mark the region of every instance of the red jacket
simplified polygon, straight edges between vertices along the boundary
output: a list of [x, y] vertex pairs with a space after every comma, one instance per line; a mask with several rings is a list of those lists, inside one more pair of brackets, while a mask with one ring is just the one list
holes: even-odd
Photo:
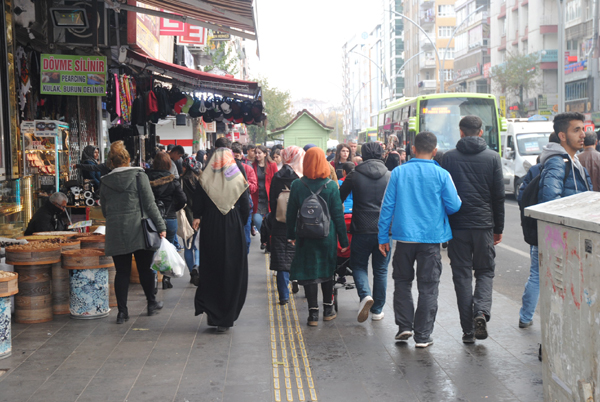
[[247, 164], [245, 163], [241, 163], [244, 167], [246, 173], [247, 181], [248, 181], [250, 194], [253, 196], [253, 194], [258, 192], [258, 183], [256, 174], [253, 168]]
[[[275, 162], [271, 162], [265, 161], [266, 168], [265, 171], [265, 187], [267, 195], [267, 199], [269, 197], [271, 182], [274, 175], [278, 170]], [[252, 194], [252, 200], [254, 205], [253, 208], [253, 214], [256, 214], [257, 212], [259, 200], [259, 196], [258, 185], [257, 187], [257, 191]], [[255, 160], [252, 165], [257, 178], [258, 162]], [[257, 181], [258, 184], [258, 178]], [[270, 206], [269, 209], [270, 212]]]

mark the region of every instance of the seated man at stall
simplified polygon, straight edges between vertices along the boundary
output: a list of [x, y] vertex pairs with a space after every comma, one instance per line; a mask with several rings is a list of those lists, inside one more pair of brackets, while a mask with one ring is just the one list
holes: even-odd
[[67, 230], [68, 224], [68, 217], [65, 211], [67, 203], [67, 196], [59, 191], [50, 196], [48, 200], [32, 217], [24, 234], [28, 236], [38, 232], [63, 231]]

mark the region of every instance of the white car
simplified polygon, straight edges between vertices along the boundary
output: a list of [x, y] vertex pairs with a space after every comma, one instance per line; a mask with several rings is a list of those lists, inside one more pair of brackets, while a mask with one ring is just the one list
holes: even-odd
[[501, 142], [502, 146], [502, 161], [505, 189], [506, 193], [513, 193], [517, 198], [520, 185], [529, 168], [537, 163], [537, 158], [542, 152], [543, 148], [548, 142], [550, 134], [553, 132], [553, 123], [549, 121], [529, 121], [526, 119], [510, 119], [508, 123], [507, 131], [502, 134]]

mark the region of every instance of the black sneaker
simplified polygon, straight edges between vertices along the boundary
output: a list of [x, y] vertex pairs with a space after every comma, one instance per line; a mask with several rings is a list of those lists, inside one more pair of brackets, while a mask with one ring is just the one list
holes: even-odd
[[528, 322], [524, 322], [520, 320], [519, 321], [519, 328], [523, 329], [526, 328], [527, 328], [533, 324], [533, 320], [532, 320]]
[[298, 293], [299, 289], [299, 286], [297, 281], [292, 281], [292, 293], [294, 294]]
[[161, 301], [157, 301], [149, 303], [148, 304], [148, 309], [147, 307], [148, 312], [148, 316], [152, 316], [153, 315], [158, 314], [158, 310], [162, 309], [164, 305], [165, 304]]
[[399, 330], [395, 337], [395, 340], [400, 341], [406, 341], [412, 337], [413, 335], [412, 331], [403, 331]]
[[428, 338], [427, 340], [423, 341], [416, 342], [415, 345], [416, 348], [426, 348], [429, 346], [433, 345], [434, 342], [433, 342], [432, 338]]
[[476, 316], [474, 320], [475, 328], [475, 338], [479, 340], [483, 340], [487, 338], [488, 337], [487, 328], [487, 322], [485, 317], [483, 313], [481, 313]]
[[123, 324], [124, 322], [129, 320], [129, 317], [127, 313], [119, 312], [117, 316], [116, 324]]
[[462, 338], [462, 342], [466, 344], [471, 344], [475, 343], [475, 338], [472, 332], [469, 334], [463, 334]]
[[196, 265], [192, 270], [190, 274], [190, 283], [192, 283], [195, 287], [199, 286], [199, 275], [198, 268]]

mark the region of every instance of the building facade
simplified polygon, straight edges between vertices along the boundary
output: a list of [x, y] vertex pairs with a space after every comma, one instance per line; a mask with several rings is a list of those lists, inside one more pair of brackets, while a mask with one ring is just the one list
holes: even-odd
[[405, 39], [404, 30], [405, 25], [404, 19], [396, 13], [403, 13], [403, 0], [383, 0], [383, 33], [385, 40], [383, 45], [384, 49], [385, 64], [389, 77], [392, 91], [388, 100], [384, 106], [394, 100], [404, 96], [405, 88], [405, 78], [404, 69], [401, 69], [404, 63], [404, 43]]
[[[404, 0], [404, 14], [418, 24], [426, 33], [422, 32], [418, 27], [411, 23], [404, 23], [405, 36], [405, 55], [406, 63], [404, 69], [406, 78], [405, 83], [405, 96], [412, 96], [439, 92], [442, 80], [447, 83], [453, 80], [454, 58], [454, 42], [451, 38], [456, 26], [456, 16], [454, 6], [456, 0]], [[442, 68], [443, 72], [443, 78], [440, 72], [440, 66], [445, 57], [445, 64]]]
[[454, 60], [454, 72], [452, 82], [447, 84], [447, 90], [461, 92], [469, 92], [490, 93], [490, 87], [488, 78], [491, 65], [489, 47], [490, 33], [489, 0], [458, 0], [455, 5], [457, 28], [455, 37]]

